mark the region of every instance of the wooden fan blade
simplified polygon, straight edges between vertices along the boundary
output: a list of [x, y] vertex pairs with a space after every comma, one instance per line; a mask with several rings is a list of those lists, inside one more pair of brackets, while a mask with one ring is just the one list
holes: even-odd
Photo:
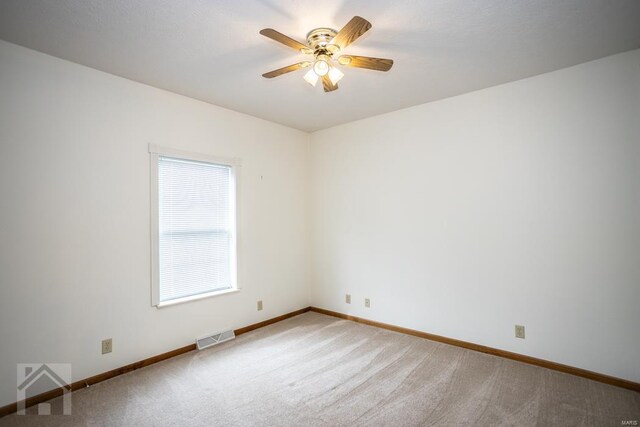
[[303, 68], [310, 66], [310, 62], [301, 62], [296, 64], [291, 65], [278, 69], [265, 73], [262, 76], [266, 78], [272, 78]]
[[328, 75], [324, 75], [322, 78], [323, 87], [325, 92], [330, 92], [338, 89], [338, 85], [336, 84], [334, 85], [329, 78]]
[[271, 39], [290, 47], [296, 50], [306, 53], [310, 51], [309, 47], [271, 28], [267, 28], [260, 31], [260, 34]]
[[379, 71], [387, 71], [391, 68], [393, 64], [393, 60], [389, 59], [376, 58], [372, 57], [357, 56], [353, 55], [347, 55], [338, 58], [338, 62], [342, 65], [353, 67], [364, 68]]
[[350, 44], [371, 28], [371, 23], [359, 16], [354, 16], [337, 34], [330, 43], [331, 44], [339, 46], [343, 50]]

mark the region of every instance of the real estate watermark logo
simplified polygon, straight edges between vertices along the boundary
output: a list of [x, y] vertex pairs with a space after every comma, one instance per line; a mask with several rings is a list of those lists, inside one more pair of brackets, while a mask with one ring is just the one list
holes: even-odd
[[621, 425], [626, 426], [637, 426], [639, 425], [638, 420], [622, 420]]
[[17, 364], [17, 415], [26, 415], [26, 400], [30, 397], [55, 389], [62, 389], [63, 392], [61, 409], [58, 401], [56, 401], [56, 407], [52, 409], [52, 403], [47, 402], [38, 404], [37, 411], [38, 415], [50, 415], [53, 413], [64, 415], [71, 415], [71, 389], [70, 385], [72, 380], [71, 373], [71, 364], [57, 363], [34, 363], [30, 364]]

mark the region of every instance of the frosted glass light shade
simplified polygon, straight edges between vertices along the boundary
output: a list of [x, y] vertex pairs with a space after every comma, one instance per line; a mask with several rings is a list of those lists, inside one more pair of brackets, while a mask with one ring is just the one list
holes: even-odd
[[342, 79], [344, 75], [338, 68], [334, 67], [330, 67], [329, 71], [328, 72], [328, 76], [333, 85], [336, 85], [338, 81]]
[[313, 69], [316, 74], [321, 77], [325, 75], [329, 72], [330, 67], [328, 62], [324, 59], [318, 59], [314, 64]]
[[310, 69], [304, 76], [304, 80], [311, 85], [315, 87], [316, 84], [319, 78], [318, 76], [313, 69]]

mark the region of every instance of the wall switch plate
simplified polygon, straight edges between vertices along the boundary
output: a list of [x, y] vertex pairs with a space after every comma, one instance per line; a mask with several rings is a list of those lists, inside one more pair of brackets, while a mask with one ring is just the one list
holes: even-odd
[[370, 300], [369, 298], [365, 298], [364, 304], [366, 308], [370, 308]]
[[351, 304], [351, 296], [350, 294], [346, 294], [345, 300], [347, 304]]
[[516, 338], [519, 338], [524, 339], [525, 337], [525, 326], [521, 325], [515, 325], [515, 334]]
[[259, 311], [263, 310], [263, 302], [262, 300], [258, 300], [257, 303], [257, 310]]
[[112, 353], [112, 339], [110, 338], [108, 339], [102, 340], [102, 354]]

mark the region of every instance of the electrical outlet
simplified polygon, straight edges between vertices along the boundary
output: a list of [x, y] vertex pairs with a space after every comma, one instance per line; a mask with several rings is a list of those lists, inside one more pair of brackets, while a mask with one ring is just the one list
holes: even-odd
[[519, 338], [524, 339], [525, 337], [525, 326], [521, 325], [515, 325], [515, 334], [516, 338]]
[[365, 298], [364, 303], [364, 304], [366, 308], [370, 308], [370, 300], [369, 298]]
[[346, 296], [345, 300], [347, 304], [351, 304], [351, 296], [350, 294], [346, 294]]
[[112, 353], [112, 339], [110, 338], [108, 339], [102, 340], [102, 354]]
[[262, 300], [258, 300], [257, 303], [257, 310], [259, 311], [263, 310], [263, 302]]

